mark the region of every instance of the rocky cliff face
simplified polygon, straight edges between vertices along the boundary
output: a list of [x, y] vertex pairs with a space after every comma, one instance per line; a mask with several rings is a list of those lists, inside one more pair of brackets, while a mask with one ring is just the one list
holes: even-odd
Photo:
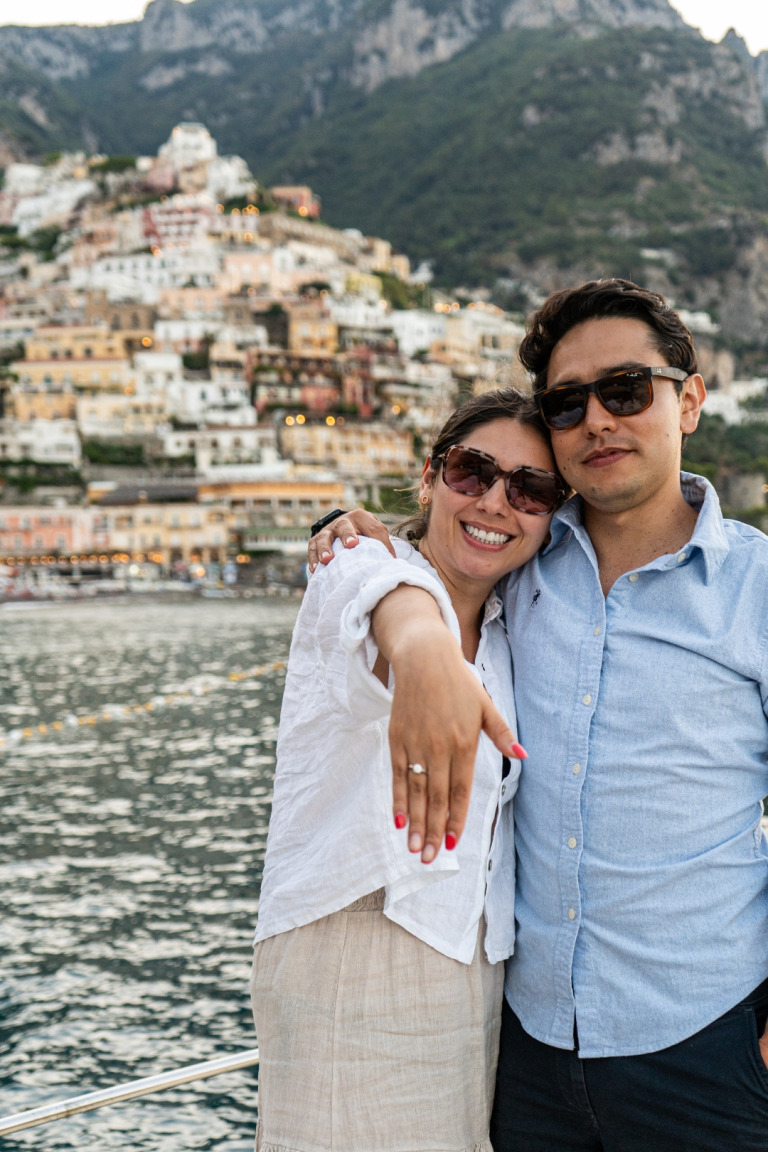
[[541, 28], [574, 23], [588, 30], [598, 28], [643, 27], [680, 28], [684, 22], [667, 0], [446, 0], [438, 10], [434, 3], [415, 0], [389, 0], [383, 15], [370, 22], [362, 0], [283, 0], [279, 2], [236, 0], [194, 0], [189, 4], [174, 0], [152, 0], [140, 22], [104, 27], [0, 28], [0, 67], [12, 60], [55, 81], [87, 76], [104, 53], [179, 54], [202, 50], [253, 56], [271, 49], [287, 33], [298, 31], [318, 37], [341, 34], [352, 38], [354, 56], [349, 81], [369, 91], [385, 81], [414, 75], [429, 65], [446, 60], [492, 28]]
[[682, 28], [683, 20], [666, 0], [511, 0], [492, 8], [478, 0], [465, 0], [432, 14], [416, 0], [394, 0], [387, 14], [375, 24], [363, 28], [355, 39], [352, 83], [371, 91], [387, 80], [415, 75], [425, 67], [448, 60], [496, 23], [504, 30], [515, 28], [545, 28], [568, 24], [587, 36], [600, 29], [630, 27]]
[[672, 29], [684, 27], [684, 21], [666, 0], [511, 0], [503, 15], [504, 28], [521, 27], [549, 27], [561, 24], [591, 25], [604, 28], [655, 27]]
[[0, 28], [0, 76], [10, 64], [18, 64], [51, 80], [74, 79], [88, 74], [94, 62], [104, 53], [126, 53], [134, 47], [137, 37], [137, 25], [132, 23], [100, 27], [64, 26], [33, 28], [10, 26]]

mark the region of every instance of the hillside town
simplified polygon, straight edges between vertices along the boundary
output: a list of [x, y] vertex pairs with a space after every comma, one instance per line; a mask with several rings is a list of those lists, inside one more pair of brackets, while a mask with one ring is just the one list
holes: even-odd
[[[385, 510], [401, 506], [424, 444], [457, 396], [509, 383], [527, 386], [516, 352], [524, 327], [477, 290], [446, 295], [433, 289], [428, 265], [416, 268], [385, 239], [322, 224], [319, 200], [308, 186], [262, 187], [239, 156], [219, 156], [216, 142], [202, 123], [177, 124], [156, 156], [118, 157], [54, 154], [44, 164], [10, 163], [0, 194], [0, 577], [37, 588], [56, 575], [96, 578], [126, 566], [153, 566], [157, 574], [187, 577], [192, 572], [231, 573], [262, 553], [303, 551], [309, 525], [332, 509], [364, 502]], [[766, 392], [766, 380], [734, 381], [734, 358], [716, 344], [716, 326], [707, 314], [685, 316], [696, 335], [713, 395], [709, 407], [732, 423], [750, 418], [743, 401]], [[742, 478], [741, 507], [765, 503], [765, 475]]]

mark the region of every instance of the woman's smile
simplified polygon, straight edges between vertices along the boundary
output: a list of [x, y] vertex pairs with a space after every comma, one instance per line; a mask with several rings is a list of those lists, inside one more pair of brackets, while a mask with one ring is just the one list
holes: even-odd
[[460, 521], [464, 532], [474, 544], [497, 551], [509, 543], [515, 536], [501, 532], [497, 529], [488, 528], [475, 523]]

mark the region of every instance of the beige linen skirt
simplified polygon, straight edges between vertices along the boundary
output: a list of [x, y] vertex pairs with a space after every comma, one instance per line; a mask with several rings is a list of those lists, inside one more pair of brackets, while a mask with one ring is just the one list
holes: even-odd
[[504, 964], [489, 965], [482, 949], [481, 932], [471, 966], [449, 959], [383, 916], [383, 889], [315, 922], [262, 941], [255, 946], [251, 994], [260, 1053], [257, 1152], [493, 1152], [488, 1135], [498, 1052]]

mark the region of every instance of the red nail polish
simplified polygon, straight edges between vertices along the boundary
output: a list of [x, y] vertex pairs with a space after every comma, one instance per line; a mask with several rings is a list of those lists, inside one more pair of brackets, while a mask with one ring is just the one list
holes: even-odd
[[407, 822], [406, 817], [403, 813], [400, 812], [395, 815], [395, 825], [398, 830], [405, 828]]
[[445, 838], [445, 845], [446, 849], [450, 851], [455, 849], [457, 843], [457, 839], [456, 835], [452, 832], [447, 832]]
[[513, 755], [517, 758], [521, 760], [527, 759], [528, 755], [525, 749], [518, 743], [514, 743], [512, 746]]

